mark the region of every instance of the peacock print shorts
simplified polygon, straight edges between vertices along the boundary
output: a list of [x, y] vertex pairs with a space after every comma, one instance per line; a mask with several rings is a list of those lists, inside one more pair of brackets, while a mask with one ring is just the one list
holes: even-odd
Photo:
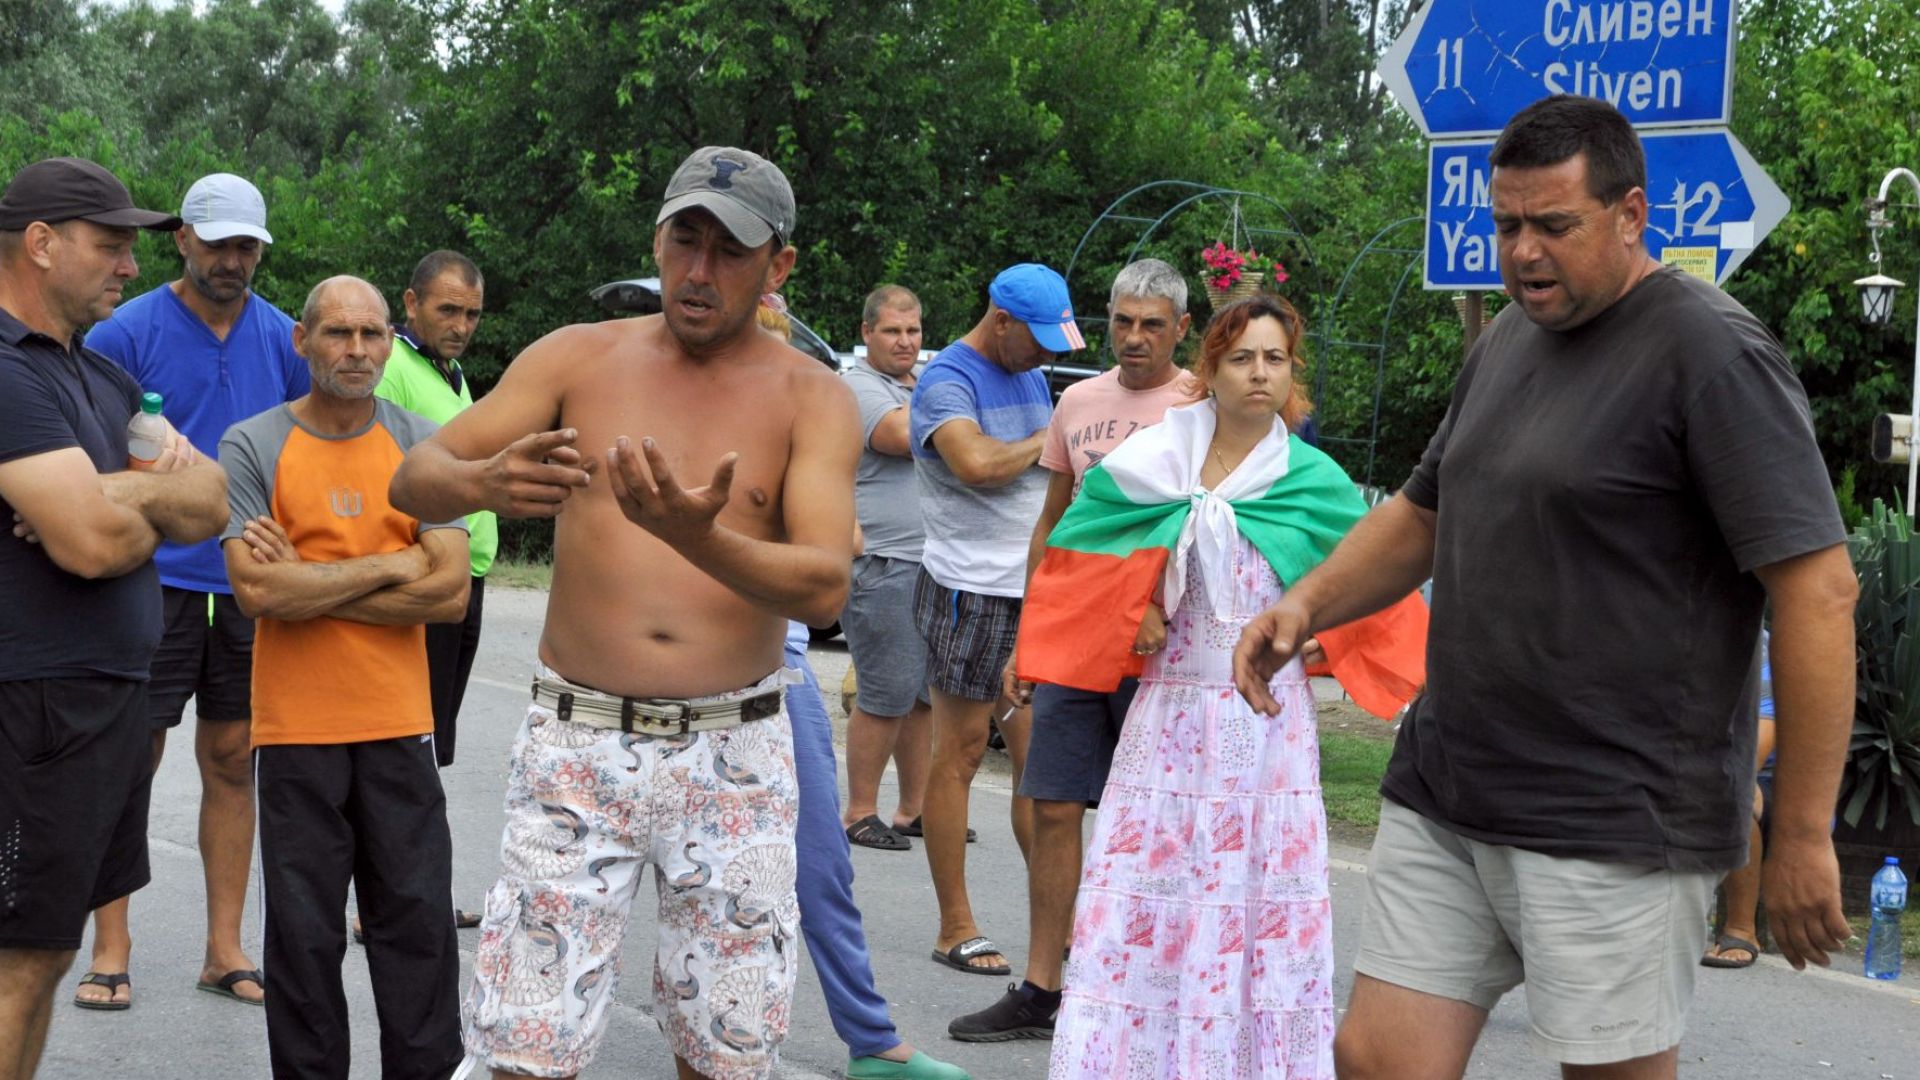
[[[800, 949], [794, 847], [798, 800], [790, 726], [785, 712], [735, 727], [659, 738], [560, 720], [550, 708], [533, 705], [513, 745], [506, 792], [502, 875], [487, 895], [471, 985], [463, 1006], [466, 1072], [481, 1066], [540, 1077], [570, 1076], [592, 1061], [618, 981], [620, 941], [646, 865], [653, 864], [659, 914], [652, 983], [657, 1016], [674, 1053], [713, 1080], [767, 1078], [787, 1029]], [[694, 700], [696, 705], [741, 699], [781, 688], [790, 678], [780, 670], [748, 688]], [[559, 678], [540, 665], [542, 678]]]

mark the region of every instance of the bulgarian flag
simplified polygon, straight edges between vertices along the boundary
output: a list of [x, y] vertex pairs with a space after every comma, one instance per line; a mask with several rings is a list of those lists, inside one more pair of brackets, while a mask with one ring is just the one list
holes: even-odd
[[[1291, 585], [1325, 558], [1368, 509], [1349, 478], [1331, 458], [1288, 433], [1282, 421], [1213, 492], [1201, 489], [1199, 478], [1215, 429], [1212, 401], [1170, 409], [1162, 423], [1136, 433], [1086, 474], [1081, 490], [1054, 530], [1025, 595], [1016, 658], [1016, 674], [1024, 680], [1106, 693], [1144, 670], [1145, 658], [1132, 652], [1135, 635], [1157, 590], [1169, 613], [1181, 607], [1189, 560], [1197, 559], [1212, 603], [1228, 603], [1233, 548], [1243, 534], [1268, 561], [1283, 584]], [[1357, 703], [1378, 717], [1392, 717], [1425, 684], [1426, 605], [1416, 593], [1365, 619], [1316, 634], [1333, 674]]]

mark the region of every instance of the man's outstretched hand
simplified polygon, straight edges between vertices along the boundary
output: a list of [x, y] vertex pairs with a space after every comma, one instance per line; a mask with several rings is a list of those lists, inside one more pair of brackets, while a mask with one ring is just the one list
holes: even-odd
[[1280, 602], [1259, 614], [1246, 625], [1234, 653], [1233, 668], [1235, 685], [1250, 707], [1264, 715], [1275, 716], [1281, 707], [1269, 691], [1269, 684], [1275, 673], [1297, 656], [1308, 643], [1311, 612], [1290, 597], [1283, 597]]
[[587, 487], [597, 462], [572, 446], [579, 434], [574, 428], [525, 435], [495, 454], [486, 464], [485, 487], [488, 497], [486, 508], [510, 518], [550, 518], [558, 515], [573, 492]]
[[628, 519], [673, 546], [698, 540], [712, 531], [715, 519], [728, 502], [739, 454], [730, 452], [721, 458], [708, 485], [691, 489], [684, 488], [675, 480], [665, 458], [651, 438], [643, 438], [638, 454], [629, 439], [623, 436], [607, 452], [610, 480], [617, 504]]

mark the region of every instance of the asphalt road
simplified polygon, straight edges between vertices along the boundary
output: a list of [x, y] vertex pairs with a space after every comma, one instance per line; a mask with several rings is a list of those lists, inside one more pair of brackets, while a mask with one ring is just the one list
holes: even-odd
[[[133, 902], [135, 1007], [124, 1013], [85, 1012], [64, 1004], [81, 965], [62, 987], [41, 1075], [59, 1080], [122, 1077], [162, 1080], [265, 1076], [266, 1048], [261, 1011], [194, 990], [204, 933], [201, 874], [195, 843], [198, 784], [186, 742], [177, 735], [155, 784], [151, 834], [155, 880]], [[1690, 1031], [1682, 1047], [1682, 1075], [1703, 1080], [1796, 1080], [1803, 1077], [1920, 1080], [1920, 975], [1910, 969], [1898, 984], [1872, 983], [1851, 972], [1794, 973], [1774, 956], [1745, 971], [1701, 971]], [[1048, 1043], [969, 1045], [946, 1039], [947, 1021], [995, 1001], [1007, 980], [953, 972], [930, 962], [934, 902], [921, 851], [904, 854], [854, 848], [857, 882], [878, 981], [903, 1035], [935, 1055], [965, 1065], [978, 1080], [1036, 1080], [1045, 1074]], [[496, 872], [504, 755], [522, 715], [545, 594], [496, 589], [489, 591], [482, 648], [461, 722], [460, 760], [444, 773], [455, 852], [454, 879], [462, 906], [476, 908]], [[973, 901], [985, 931], [1022, 962], [1026, 928], [1024, 871], [1007, 822], [1009, 791], [1004, 762], [994, 754], [975, 789], [973, 823], [983, 836], [968, 854]], [[652, 1013], [648, 990], [653, 928], [651, 913], [637, 910], [627, 932], [625, 969], [609, 1032], [588, 1077], [670, 1078], [673, 1069]], [[839, 1077], [846, 1055], [827, 1022], [823, 1001], [810, 970], [803, 975], [778, 1078], [792, 1080]], [[1557, 1070], [1530, 1054], [1523, 991], [1508, 996], [1491, 1018], [1468, 1075], [1477, 1079], [1558, 1076]], [[1348, 991], [1364, 881], [1366, 852], [1336, 843], [1332, 887], [1342, 1003]], [[345, 977], [355, 1021], [352, 1077], [378, 1077], [376, 1026], [363, 954], [349, 948]], [[813, 659], [837, 723], [844, 724], [836, 690], [847, 661], [843, 643], [815, 648]], [[258, 948], [258, 892], [249, 902], [247, 940]], [[461, 932], [468, 960], [474, 931]]]

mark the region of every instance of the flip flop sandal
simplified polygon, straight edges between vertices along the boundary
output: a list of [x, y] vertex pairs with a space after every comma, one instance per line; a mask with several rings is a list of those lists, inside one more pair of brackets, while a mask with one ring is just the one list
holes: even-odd
[[[894, 831], [900, 835], [908, 837], [924, 837], [923, 816], [916, 816], [906, 827], [894, 827]], [[967, 830], [967, 843], [974, 843], [978, 842], [978, 833], [970, 826]]]
[[476, 928], [480, 925], [481, 917], [479, 913], [461, 909], [455, 909], [455, 925], [457, 929], [469, 929]]
[[907, 838], [884, 823], [876, 816], [870, 815], [861, 819], [845, 830], [848, 839], [851, 843], [865, 847], [888, 851], [910, 851], [913, 845]]
[[73, 999], [73, 1004], [79, 1008], [102, 1011], [124, 1011], [130, 1008], [131, 1001], [119, 1001], [111, 999], [111, 995], [121, 986], [126, 986], [130, 989], [130, 976], [126, 973], [117, 973], [105, 974], [89, 971], [78, 980], [80, 986], [92, 985], [107, 988], [110, 999], [97, 1001], [84, 999], [77, 996]]
[[218, 980], [213, 982], [202, 980], [195, 985], [197, 989], [257, 1007], [264, 1007], [264, 1000], [255, 1000], [241, 996], [235, 992], [234, 987], [241, 982], [254, 982], [264, 991], [266, 986], [263, 973], [259, 970], [237, 969], [227, 973]]
[[[1733, 935], [1723, 933], [1716, 940], [1713, 952], [1702, 957], [1700, 965], [1711, 968], [1734, 969], [1746, 968], [1755, 963], [1762, 950], [1757, 944]], [[1730, 949], [1742, 950], [1748, 954], [1745, 959], [1731, 959], [1721, 955]]]
[[958, 943], [944, 953], [936, 949], [931, 952], [932, 959], [941, 964], [966, 973], [995, 976], [1006, 976], [1011, 974], [1010, 964], [1005, 963], [989, 966], [976, 966], [969, 963], [971, 959], [986, 955], [1005, 955], [986, 936], [977, 936]]

